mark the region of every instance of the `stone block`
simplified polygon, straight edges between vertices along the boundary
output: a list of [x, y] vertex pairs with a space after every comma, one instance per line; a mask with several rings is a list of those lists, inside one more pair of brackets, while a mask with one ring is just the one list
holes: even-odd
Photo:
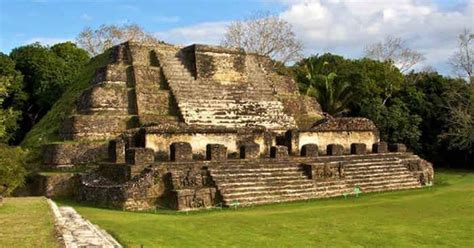
[[79, 98], [76, 104], [76, 108], [79, 113], [84, 114], [90, 114], [96, 112], [103, 112], [110, 113], [119, 114], [123, 115], [128, 113], [128, 105], [127, 90], [126, 85], [120, 85], [98, 84], [100, 85], [95, 85], [88, 89], [83, 92]]
[[394, 143], [396, 144], [390, 144], [389, 147], [389, 151], [392, 152], [406, 152], [407, 150], [406, 146], [404, 144], [398, 143]]
[[249, 144], [242, 145], [240, 148], [240, 158], [245, 159], [254, 159], [259, 158], [260, 152], [260, 147], [258, 144], [254, 143], [247, 143]]
[[137, 165], [141, 165], [150, 164], [154, 162], [154, 152], [152, 149], [148, 148], [130, 148], [126, 150], [126, 163], [128, 164]]
[[362, 143], [355, 143], [351, 144], [351, 154], [362, 155], [362, 154], [366, 154], [366, 144]]
[[175, 142], [170, 145], [170, 157], [172, 161], [191, 161], [192, 159], [192, 148], [190, 144], [191, 143], [183, 142]]
[[336, 156], [343, 155], [344, 149], [344, 147], [342, 145], [338, 144], [331, 144], [327, 145], [327, 155], [332, 156]]
[[279, 145], [277, 146], [272, 146], [270, 150], [270, 157], [273, 158], [279, 159], [283, 158], [288, 157], [288, 148], [287, 146], [283, 146]]
[[59, 143], [57, 144], [48, 144], [43, 146], [43, 162], [45, 166], [58, 168], [61, 167], [71, 167], [78, 164], [85, 164], [96, 161], [103, 158], [106, 158], [107, 154], [107, 146], [103, 144], [97, 143]]
[[299, 141], [299, 131], [295, 129], [291, 129], [293, 130], [288, 130], [285, 134], [287, 149], [288, 149], [288, 153], [294, 156], [298, 156], [299, 154], [299, 145], [298, 147]]
[[226, 160], [227, 158], [227, 147], [221, 144], [208, 144], [206, 147], [206, 159], [209, 160]]
[[374, 143], [372, 147], [372, 152], [375, 153], [387, 153], [388, 151], [388, 146], [386, 142], [377, 142], [379, 143]]
[[108, 153], [109, 161], [113, 163], [125, 163], [125, 143], [123, 140], [119, 139], [115, 140], [111, 140], [109, 143], [108, 149]]
[[317, 157], [318, 155], [318, 148], [317, 144], [306, 144], [302, 146], [301, 151], [301, 156], [306, 157]]

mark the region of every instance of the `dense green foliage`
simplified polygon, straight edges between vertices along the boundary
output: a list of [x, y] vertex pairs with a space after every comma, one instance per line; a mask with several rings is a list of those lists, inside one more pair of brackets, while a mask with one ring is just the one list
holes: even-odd
[[1, 144], [0, 145], [0, 189], [0, 194], [7, 195], [13, 191], [16, 187], [21, 186], [24, 182], [24, 176], [26, 175], [26, 171], [24, 167], [25, 163], [25, 152], [19, 147], [11, 147]]
[[126, 247], [138, 247], [142, 244], [146, 247], [471, 247], [474, 242], [473, 232], [474, 212], [474, 174], [459, 172], [437, 172], [435, 185], [431, 189], [427, 188], [416, 190], [367, 194], [362, 194], [359, 198], [351, 197], [282, 204], [278, 204], [233, 210], [231, 209], [192, 212], [188, 213], [165, 211], [154, 213], [137, 213], [103, 209], [67, 202], [62, 203], [74, 206], [78, 212], [113, 235]]
[[71, 114], [75, 107], [74, 103], [85, 89], [90, 86], [90, 82], [96, 69], [105, 65], [109, 55], [109, 51], [93, 58], [89, 62], [78, 76], [73, 84], [67, 89], [59, 100], [53, 105], [51, 109], [28, 133], [23, 140], [21, 144], [23, 147], [32, 148], [32, 156], [39, 155], [41, 145], [60, 140], [58, 136], [59, 128], [61, 123], [67, 116]]
[[45, 198], [43, 197], [34, 197], [6, 198], [3, 204], [0, 208], [0, 247], [34, 247], [48, 248], [61, 247], [55, 236], [54, 221], [52, 213]]
[[19, 143], [25, 134], [35, 124], [49, 111], [54, 103], [60, 98], [63, 93], [75, 80], [78, 75], [83, 69], [85, 65], [89, 60], [88, 52], [76, 47], [73, 43], [67, 42], [48, 47], [36, 43], [16, 48], [10, 53], [10, 57], [15, 63], [15, 69], [23, 74], [23, 81], [22, 90], [26, 93], [28, 97], [22, 107], [22, 118], [19, 124], [19, 131], [10, 143]]
[[23, 87], [23, 77], [20, 72], [15, 69], [15, 63], [11, 58], [0, 52], [0, 143], [6, 143], [13, 139], [13, 135], [19, 127], [18, 122], [21, 116], [21, 110], [26, 100], [27, 96], [22, 89]]
[[422, 154], [439, 165], [468, 166], [472, 162], [474, 145], [474, 106], [473, 102], [474, 94], [468, 83], [461, 79], [454, 79], [442, 76], [434, 72], [422, 72], [403, 75], [391, 62], [381, 62], [369, 59], [346, 59], [340, 56], [329, 54], [325, 54], [320, 56], [316, 55], [302, 60], [293, 67], [293, 72], [302, 93], [316, 97], [323, 110], [329, 114], [366, 117], [374, 121], [380, 131], [382, 139], [391, 142], [399, 142], [407, 144], [414, 151]]

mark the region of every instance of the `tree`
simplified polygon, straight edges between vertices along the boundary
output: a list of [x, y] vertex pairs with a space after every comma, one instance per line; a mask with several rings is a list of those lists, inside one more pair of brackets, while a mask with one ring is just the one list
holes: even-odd
[[384, 42], [379, 42], [365, 47], [365, 57], [381, 61], [389, 61], [399, 68], [402, 73], [408, 72], [413, 66], [425, 59], [424, 58], [423, 55], [407, 47], [406, 42], [400, 38], [391, 36], [386, 36]]
[[12, 50], [10, 56], [15, 63], [15, 69], [21, 72], [24, 77], [24, 90], [28, 96], [28, 100], [22, 110], [23, 114], [23, 118], [20, 129], [22, 133], [18, 135], [18, 141], [21, 141], [22, 136], [44, 115], [61, 96], [65, 89], [71, 85], [89, 60], [87, 53], [70, 42], [57, 44], [52, 47], [43, 46], [38, 43], [19, 47]]
[[9, 195], [13, 190], [24, 183], [24, 178], [26, 174], [25, 166], [25, 162], [26, 152], [19, 147], [12, 147], [0, 144], [0, 202], [2, 197]]
[[[356, 60], [346, 59], [338, 55], [324, 54], [310, 57], [302, 60], [293, 66], [296, 81], [299, 83], [299, 87], [302, 94], [314, 94], [315, 88], [320, 87], [319, 91], [327, 95], [327, 97], [316, 96], [323, 109], [331, 114], [366, 117], [374, 121], [381, 133], [382, 139], [392, 142], [404, 142], [411, 148], [418, 148], [420, 135], [419, 126], [421, 121], [420, 116], [410, 110], [410, 105], [399, 95], [403, 88], [403, 76], [398, 69], [389, 62], [383, 62], [365, 58]], [[331, 103], [332, 107], [328, 107], [328, 103]]]
[[465, 94], [469, 90], [462, 91], [456, 90], [452, 90], [445, 92], [448, 100], [447, 105], [448, 117], [445, 126], [446, 130], [439, 136], [448, 142], [448, 149], [463, 151], [467, 160], [468, 157], [474, 155], [474, 91], [471, 87], [469, 94]]
[[472, 43], [474, 39], [474, 33], [471, 33], [469, 29], [464, 29], [463, 33], [459, 35], [458, 40], [458, 50], [452, 55], [450, 59], [450, 63], [453, 67], [454, 71], [462, 77], [467, 77], [472, 85], [474, 76], [473, 72], [474, 60], [474, 48], [472, 47]]
[[[331, 115], [338, 116], [348, 112], [348, 107], [352, 99], [352, 92], [349, 83], [346, 81], [342, 81], [336, 82], [337, 73], [331, 72], [326, 75], [320, 74], [318, 68], [317, 57], [311, 57], [307, 59], [305, 66], [305, 80], [307, 85], [305, 93], [306, 95], [315, 97], [321, 106], [323, 111]], [[322, 65], [329, 65], [326, 63]]]
[[127, 24], [122, 26], [110, 25], [102, 25], [97, 29], [93, 29], [89, 27], [84, 28], [82, 32], [76, 37], [76, 41], [79, 46], [84, 49], [88, 52], [93, 56], [95, 56], [102, 53], [113, 46], [130, 40], [134, 41], [149, 42], [159, 42], [154, 36], [146, 32], [143, 28], [136, 24]]
[[21, 115], [21, 109], [25, 102], [27, 97], [25, 93], [22, 89], [23, 87], [23, 77], [19, 71], [15, 70], [15, 62], [6, 55], [0, 52], [0, 143], [8, 143], [13, 140], [15, 131], [19, 128], [18, 122], [19, 122]]
[[248, 52], [255, 53], [262, 55], [268, 56], [276, 60], [284, 63], [301, 59], [302, 43], [297, 40], [290, 24], [284, 20], [277, 16], [271, 15], [269, 13], [257, 12], [249, 18], [242, 21], [233, 21], [228, 27], [221, 44], [225, 47], [241, 48]]

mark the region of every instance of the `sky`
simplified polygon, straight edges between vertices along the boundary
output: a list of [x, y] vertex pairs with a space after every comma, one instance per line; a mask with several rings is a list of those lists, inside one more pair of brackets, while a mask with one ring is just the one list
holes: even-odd
[[184, 45], [195, 43], [219, 44], [227, 27], [232, 21], [244, 19], [257, 11], [269, 12], [279, 16], [292, 25], [297, 37], [304, 44], [304, 54], [308, 56], [330, 52], [350, 58], [359, 58], [363, 56], [365, 46], [381, 41], [388, 35], [402, 38], [410, 48], [422, 53], [426, 59], [416, 67], [422, 69], [430, 67], [446, 75], [453, 75], [448, 60], [456, 49], [458, 35], [466, 28], [474, 32], [474, 0], [293, 0], [223, 0], [185, 1], [181, 0], [165, 1], [138, 0], [134, 1], [112, 0], [0, 0], [0, 51], [8, 54], [13, 48], [38, 41], [48, 45], [74, 39], [81, 30], [88, 26], [94, 28], [104, 24], [114, 24], [118, 25], [136, 23], [165, 42]]

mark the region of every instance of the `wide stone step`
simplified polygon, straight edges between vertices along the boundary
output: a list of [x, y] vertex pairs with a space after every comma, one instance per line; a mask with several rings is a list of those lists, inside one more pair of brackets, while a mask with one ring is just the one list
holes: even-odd
[[214, 169], [215, 173], [223, 174], [227, 173], [244, 172], [258, 172], [256, 171], [262, 172], [285, 171], [300, 172], [304, 171], [300, 168], [296, 166], [295, 167], [279, 166], [281, 167], [273, 167], [253, 168], [240, 168], [237, 170], [234, 168], [228, 168], [228, 167], [215, 170]]
[[355, 171], [345, 171], [345, 176], [351, 178], [360, 176], [373, 175], [379, 175], [377, 174], [383, 175], [385, 174], [386, 175], [394, 173], [399, 173], [403, 172], [408, 173], [407, 169], [405, 168], [390, 168], [392, 169], [386, 168], [388, 169], [367, 170]]
[[351, 161], [344, 163], [345, 166], [349, 168], [364, 168], [376, 166], [392, 165], [396, 164], [400, 164], [401, 161], [399, 160], [380, 160], [376, 161], [369, 161], [353, 162]]
[[231, 175], [233, 176], [218, 176], [211, 174], [213, 178], [217, 181], [228, 183], [235, 182], [240, 182], [256, 180], [290, 180], [307, 179], [307, 177], [301, 174], [285, 175], [255, 175], [237, 176]]
[[313, 184], [311, 180], [298, 178], [299, 179], [291, 179], [289, 180], [285, 179], [281, 180], [275, 179], [270, 181], [266, 180], [253, 180], [241, 181], [243, 180], [235, 181], [216, 181], [219, 188], [238, 187], [255, 187], [266, 186], [270, 185], [275, 186], [291, 184], [306, 184], [311, 185]]
[[252, 205], [256, 205], [270, 203], [274, 203], [294, 201], [310, 199], [315, 198], [316, 194], [312, 192], [305, 192], [301, 193], [296, 193], [284, 195], [264, 195], [241, 197], [234, 197], [224, 198], [224, 204], [228, 206], [232, 205], [233, 201], [238, 201], [240, 206]]
[[397, 164], [385, 165], [378, 165], [363, 167], [356, 167], [344, 166], [344, 171], [358, 173], [356, 172], [365, 171], [374, 171], [388, 169], [406, 169], [405, 165], [398, 163]]
[[270, 185], [266, 186], [242, 187], [234, 188], [230, 188], [220, 189], [221, 193], [225, 196], [228, 197], [237, 195], [241, 195], [261, 193], [287, 192], [306, 191], [312, 191], [315, 187], [311, 184], [303, 184], [291, 185], [287, 184], [289, 185], [284, 185], [274, 186]]
[[402, 186], [404, 185], [415, 186], [420, 184], [416, 181], [407, 179], [408, 180], [395, 180], [375, 181], [367, 181], [363, 182], [353, 183], [350, 181], [347, 182], [347, 185], [352, 186], [357, 186], [361, 188], [361, 189], [377, 187], [387, 187], [395, 185], [399, 185]]
[[403, 183], [395, 183], [379, 185], [372, 185], [360, 186], [362, 193], [374, 192], [389, 191], [403, 189], [421, 188], [420, 184], [405, 182], [401, 182]]
[[410, 173], [405, 170], [398, 170], [400, 171], [381, 172], [374, 173], [356, 174], [345, 174], [345, 179], [348, 180], [362, 179], [373, 178], [381, 177], [394, 176], [410, 176], [412, 177], [411, 173]]

